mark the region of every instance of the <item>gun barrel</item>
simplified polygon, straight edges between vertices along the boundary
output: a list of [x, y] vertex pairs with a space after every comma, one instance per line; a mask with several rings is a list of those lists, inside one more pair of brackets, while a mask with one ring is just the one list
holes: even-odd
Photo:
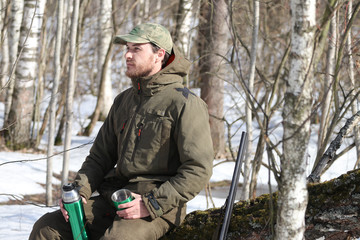
[[228, 196], [225, 203], [226, 208], [225, 211], [224, 220], [221, 229], [219, 237], [219, 240], [223, 240], [226, 237], [230, 221], [232, 211], [237, 189], [237, 184], [238, 184], [241, 171], [241, 168], [243, 160], [244, 153], [246, 148], [247, 140], [247, 134], [246, 132], [242, 132], [242, 134], [239, 146], [239, 150], [238, 152], [236, 161], [234, 171]]

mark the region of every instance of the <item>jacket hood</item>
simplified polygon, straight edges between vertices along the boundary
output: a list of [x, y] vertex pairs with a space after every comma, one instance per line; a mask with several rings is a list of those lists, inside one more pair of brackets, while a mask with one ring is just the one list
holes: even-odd
[[169, 84], [176, 83], [183, 83], [183, 79], [188, 73], [191, 63], [183, 55], [174, 44], [173, 49], [172, 54], [171, 54], [167, 64], [164, 68], [157, 73], [151, 76], [140, 78], [132, 79], [133, 89], [139, 93], [148, 96], [150, 96], [161, 90], [164, 87]]

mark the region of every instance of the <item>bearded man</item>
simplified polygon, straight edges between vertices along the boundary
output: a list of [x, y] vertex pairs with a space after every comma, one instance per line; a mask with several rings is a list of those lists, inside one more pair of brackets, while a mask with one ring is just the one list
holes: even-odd
[[[119, 94], [115, 99], [109, 114], [100, 130], [88, 155], [77, 175], [74, 183], [83, 199], [87, 230], [92, 239], [158, 239], [172, 228], [179, 225], [186, 215], [186, 203], [197, 195], [209, 180], [212, 173], [213, 152], [209, 124], [209, 118], [206, 104], [182, 84], [190, 66], [190, 62], [186, 60], [173, 43], [169, 31], [159, 24], [147, 23], [136, 27], [128, 34], [115, 37], [114, 42], [126, 46], [127, 50], [125, 55], [127, 68], [126, 75], [132, 80], [132, 87]], [[35, 224], [29, 239], [72, 239], [68, 213], [60, 200], [60, 210], [43, 215]], [[119, 205], [117, 210], [111, 200], [111, 196], [117, 189], [129, 189], [135, 200]]]

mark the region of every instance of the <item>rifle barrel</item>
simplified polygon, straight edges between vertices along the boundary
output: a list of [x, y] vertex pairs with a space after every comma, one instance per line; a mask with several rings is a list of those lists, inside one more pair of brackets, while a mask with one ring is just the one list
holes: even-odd
[[219, 240], [223, 240], [226, 237], [230, 221], [232, 211], [237, 189], [237, 184], [238, 184], [241, 171], [241, 168], [244, 154], [244, 150], [247, 143], [247, 134], [246, 132], [242, 132], [242, 134], [239, 146], [239, 150], [238, 152], [236, 161], [234, 171], [230, 188], [228, 197], [227, 198], [225, 204], [226, 208], [225, 212], [224, 221], [222, 225], [219, 237]]

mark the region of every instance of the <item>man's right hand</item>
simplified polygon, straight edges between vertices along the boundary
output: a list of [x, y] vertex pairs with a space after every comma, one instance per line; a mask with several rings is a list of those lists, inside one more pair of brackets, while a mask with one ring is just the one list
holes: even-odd
[[[69, 216], [67, 211], [65, 210], [62, 199], [60, 199], [59, 202], [60, 209], [64, 218], [66, 222], [68, 222]], [[83, 204], [87, 204], [87, 202], [85, 198], [81, 196]]]

